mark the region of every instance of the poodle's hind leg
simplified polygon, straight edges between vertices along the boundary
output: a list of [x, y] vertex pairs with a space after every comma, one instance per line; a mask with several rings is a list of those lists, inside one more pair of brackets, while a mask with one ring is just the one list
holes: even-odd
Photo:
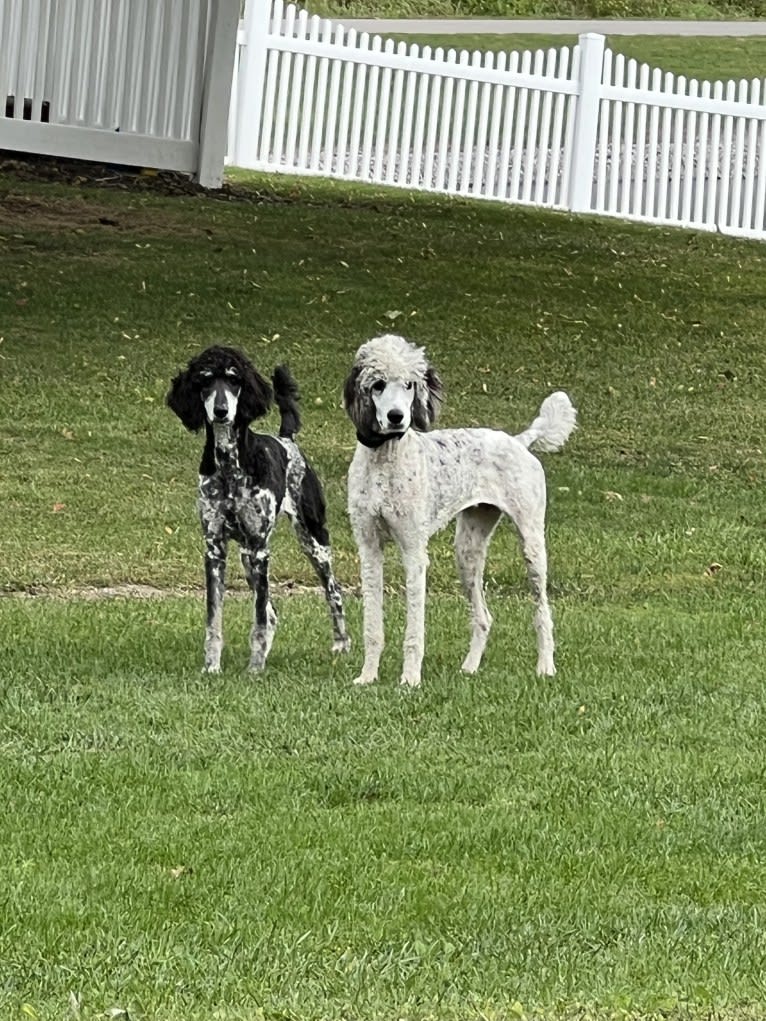
[[220, 669], [223, 641], [222, 629], [226, 563], [226, 543], [219, 537], [206, 537], [205, 567], [206, 583], [206, 621], [203, 672], [218, 673]]
[[272, 645], [277, 623], [277, 615], [270, 600], [269, 577], [269, 554], [267, 545], [254, 552], [246, 549], [241, 549], [241, 558], [249, 586], [253, 594], [253, 619], [250, 638], [250, 654], [249, 669], [254, 672], [263, 670]]
[[455, 546], [456, 561], [462, 586], [471, 608], [471, 638], [469, 650], [461, 669], [467, 673], [474, 673], [478, 670], [487, 642], [492, 623], [492, 617], [487, 607], [484, 591], [484, 571], [488, 546], [493, 533], [501, 516], [501, 511], [494, 506], [483, 504], [467, 509], [458, 514], [456, 523]]
[[324, 502], [319, 482], [313, 470], [307, 465], [302, 482], [300, 495], [294, 515], [289, 512], [298, 540], [304, 553], [312, 565], [323, 589], [331, 619], [333, 635], [332, 652], [337, 653], [348, 653], [351, 644], [346, 625], [341, 590], [333, 571], [330, 541], [325, 522]]
[[540, 520], [525, 523], [519, 529], [524, 558], [531, 591], [536, 603], [534, 622], [537, 639], [538, 657], [536, 671], [539, 676], [555, 676], [553, 624], [547, 593], [547, 556], [544, 529], [544, 521], [541, 516]]

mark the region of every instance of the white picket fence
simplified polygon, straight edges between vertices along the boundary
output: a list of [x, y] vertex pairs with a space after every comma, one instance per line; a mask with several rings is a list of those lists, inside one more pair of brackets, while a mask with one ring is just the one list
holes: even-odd
[[584, 34], [575, 47], [499, 54], [422, 48], [355, 31], [277, 0], [248, 0], [240, 31], [229, 120], [229, 163], [254, 169], [319, 175], [685, 226], [766, 239], [766, 79], [728, 83], [687, 80], [611, 53], [602, 35]]
[[159, 168], [169, 168], [193, 174], [204, 184], [213, 186], [221, 183], [226, 141], [226, 125], [240, 7], [239, 0], [0, 0], [0, 148]]

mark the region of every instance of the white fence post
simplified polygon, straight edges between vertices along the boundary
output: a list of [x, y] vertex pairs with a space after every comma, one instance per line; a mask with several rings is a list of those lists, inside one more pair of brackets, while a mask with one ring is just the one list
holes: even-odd
[[209, 62], [206, 72], [200, 123], [200, 142], [197, 178], [202, 187], [215, 188], [221, 187], [226, 147], [228, 112], [231, 92], [239, 15], [239, 0], [216, 0], [212, 11], [208, 52]]
[[263, 108], [264, 85], [268, 50], [267, 41], [270, 28], [272, 4], [270, 0], [247, 0], [244, 15], [244, 44], [240, 61], [239, 84], [239, 94], [242, 100], [238, 105], [234, 142], [229, 162], [249, 167], [257, 166], [259, 158], [259, 141], [263, 119]]
[[568, 206], [571, 211], [588, 213], [592, 208], [593, 177], [600, 104], [605, 36], [595, 33], [587, 33], [579, 36], [580, 53], [578, 98], [576, 104], [575, 120], [570, 167]]

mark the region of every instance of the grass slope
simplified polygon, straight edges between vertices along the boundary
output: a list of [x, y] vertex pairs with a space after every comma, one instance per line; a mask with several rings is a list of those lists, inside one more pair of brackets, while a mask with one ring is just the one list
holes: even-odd
[[[735, 36], [707, 37], [639, 36], [608, 33], [605, 44], [615, 53], [662, 70], [701, 81], [762, 78], [766, 57], [766, 37], [760, 36], [739, 37]], [[500, 34], [475, 34], [441, 35], [393, 34], [392, 38], [433, 48], [441, 47], [446, 51], [452, 48], [495, 52], [503, 51], [549, 49], [576, 45], [579, 35]]]
[[[351, 1018], [759, 1017], [764, 1008], [761, 862], [764, 470], [764, 247], [713, 236], [329, 184], [249, 178], [228, 199], [23, 181], [0, 176], [0, 228], [6, 256], [0, 293], [3, 383], [1, 588], [48, 591], [44, 597], [7, 596], [1, 606], [4, 639], [0, 772], [9, 818], [0, 838], [0, 1014], [10, 1016], [95, 1018], [113, 1010], [152, 1019]], [[380, 685], [362, 693], [349, 686], [359, 653], [360, 606], [351, 596], [352, 662], [332, 659], [326, 613], [314, 591], [279, 598], [280, 628], [266, 675], [245, 676], [248, 600], [233, 598], [227, 608], [225, 670], [219, 679], [201, 678], [201, 553], [193, 502], [199, 445], [162, 405], [169, 376], [200, 346], [216, 339], [244, 346], [265, 369], [287, 358], [305, 391], [305, 445], [325, 481], [339, 574], [354, 589], [358, 565], [343, 506], [353, 433], [340, 408], [341, 386], [357, 343], [391, 328], [426, 343], [448, 386], [444, 423], [522, 427], [551, 388], [564, 386], [579, 404], [581, 428], [561, 455], [547, 457], [552, 588], [559, 640], [559, 676], [536, 682], [530, 612], [516, 542], [506, 528], [493, 543], [488, 589], [496, 623], [482, 672], [469, 681], [458, 673], [468, 631], [446, 534], [433, 544], [424, 689], [408, 697], [397, 690], [402, 580], [392, 557], [387, 612], [390, 636]], [[193, 592], [151, 600], [60, 598], [59, 588], [140, 583]], [[274, 575], [285, 583], [313, 581], [285, 530], [276, 542]]]

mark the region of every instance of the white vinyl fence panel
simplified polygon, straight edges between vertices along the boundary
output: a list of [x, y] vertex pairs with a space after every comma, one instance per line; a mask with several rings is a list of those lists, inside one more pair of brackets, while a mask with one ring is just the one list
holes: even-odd
[[[209, 117], [209, 102], [224, 104], [218, 118], [225, 121], [239, 10], [239, 0], [0, 0], [0, 104], [0, 147], [180, 170], [199, 174], [209, 140], [201, 136], [201, 126]], [[220, 159], [222, 169], [225, 141], [222, 137]]]
[[734, 83], [689, 81], [611, 53], [601, 35], [581, 35], [578, 45], [533, 52], [472, 53], [396, 43], [313, 16], [279, 0], [248, 0], [240, 35], [229, 129], [228, 162], [255, 169], [319, 175], [714, 230], [766, 239], [766, 80]]

